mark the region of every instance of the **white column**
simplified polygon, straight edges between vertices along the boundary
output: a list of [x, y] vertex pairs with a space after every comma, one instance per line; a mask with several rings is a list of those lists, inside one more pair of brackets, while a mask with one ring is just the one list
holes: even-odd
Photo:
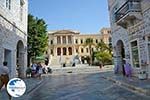
[[54, 41], [54, 44], [57, 44], [57, 36], [55, 36], [54, 39], [53, 43]]
[[76, 54], [76, 50], [74, 45], [72, 48], [72, 56], [74, 54], [75, 55]]
[[73, 35], [72, 37], [72, 44], [76, 44], [75, 41], [75, 37]]
[[61, 46], [61, 56], [63, 56], [63, 48]]
[[54, 56], [57, 56], [57, 49], [58, 48], [54, 47], [54, 52], [53, 50]]
[[70, 44], [68, 42], [68, 34], [66, 37], [66, 44]]
[[61, 35], [60, 37], [60, 41], [61, 43], [59, 44], [63, 44], [63, 40], [61, 39], [63, 39]]
[[70, 47], [66, 47], [66, 56], [70, 55], [69, 54], [68, 48]]

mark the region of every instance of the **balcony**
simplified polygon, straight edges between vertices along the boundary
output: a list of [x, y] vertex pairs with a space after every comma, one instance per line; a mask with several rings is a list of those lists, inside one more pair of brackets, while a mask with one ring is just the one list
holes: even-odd
[[141, 20], [142, 19], [141, 10], [141, 0], [126, 0], [128, 1], [124, 3], [115, 13], [115, 21], [117, 24], [118, 25], [124, 28], [128, 28], [126, 27], [130, 26], [138, 20]]

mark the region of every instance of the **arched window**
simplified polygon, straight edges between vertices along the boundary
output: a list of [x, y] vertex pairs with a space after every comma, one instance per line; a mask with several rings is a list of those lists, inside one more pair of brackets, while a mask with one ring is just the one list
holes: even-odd
[[53, 40], [51, 40], [51, 44], [53, 44]]
[[92, 53], [94, 50], [94, 48], [92, 48]]
[[72, 55], [72, 48], [70, 47], [68, 48], [69, 54], [70, 55]]
[[53, 56], [53, 49], [51, 49], [51, 53]]
[[88, 53], [88, 48], [86, 48], [86, 52]]
[[83, 39], [81, 39], [81, 45], [83, 43]]
[[63, 51], [63, 55], [66, 55], [66, 48], [64, 46]]
[[98, 40], [96, 38], [96, 43], [98, 43]]
[[61, 55], [61, 48], [57, 48], [57, 54], [58, 56]]
[[76, 53], [78, 53], [78, 49], [76, 49]]
[[81, 53], [85, 52], [84, 51], [82, 47], [81, 49]]

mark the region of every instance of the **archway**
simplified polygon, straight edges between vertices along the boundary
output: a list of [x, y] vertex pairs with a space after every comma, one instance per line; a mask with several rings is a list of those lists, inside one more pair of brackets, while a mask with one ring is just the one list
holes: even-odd
[[67, 50], [64, 46], [63, 48], [63, 55], [66, 55], [67, 51]]
[[116, 52], [117, 60], [117, 64], [119, 67], [119, 71], [122, 72], [123, 75], [125, 75], [124, 62], [125, 64], [125, 50], [124, 45], [122, 40], [118, 40], [116, 46]]
[[57, 48], [57, 55], [60, 56], [61, 54], [61, 48]]
[[17, 67], [16, 65], [17, 69], [16, 67], [17, 72], [17, 76], [21, 78], [24, 77], [24, 66], [25, 68], [24, 63], [24, 54], [25, 54], [23, 42], [20, 40], [19, 40], [17, 44], [17, 48], [15, 49], [17, 49], [16, 56], [16, 63]]
[[68, 49], [69, 55], [72, 55], [72, 48], [70, 46]]

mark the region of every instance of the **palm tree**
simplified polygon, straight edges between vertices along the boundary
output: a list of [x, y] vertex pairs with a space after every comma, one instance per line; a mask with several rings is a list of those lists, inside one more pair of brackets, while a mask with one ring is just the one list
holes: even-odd
[[86, 46], [88, 46], [90, 54], [90, 58], [89, 56], [90, 60], [89, 64], [91, 65], [92, 61], [92, 55], [93, 51], [92, 50], [92, 46], [96, 44], [93, 43], [93, 39], [91, 38], [87, 38], [84, 44]]
[[97, 45], [97, 49], [99, 49], [99, 51], [104, 52], [104, 51], [108, 51], [110, 54], [111, 52], [112, 51], [110, 47], [106, 45], [103, 41], [99, 42]]
[[112, 51], [110, 47], [108, 46], [110, 45], [107, 45], [102, 41], [97, 44], [97, 48], [98, 50], [96, 54], [96, 58], [103, 64], [110, 62], [111, 62], [112, 57], [111, 53]]

